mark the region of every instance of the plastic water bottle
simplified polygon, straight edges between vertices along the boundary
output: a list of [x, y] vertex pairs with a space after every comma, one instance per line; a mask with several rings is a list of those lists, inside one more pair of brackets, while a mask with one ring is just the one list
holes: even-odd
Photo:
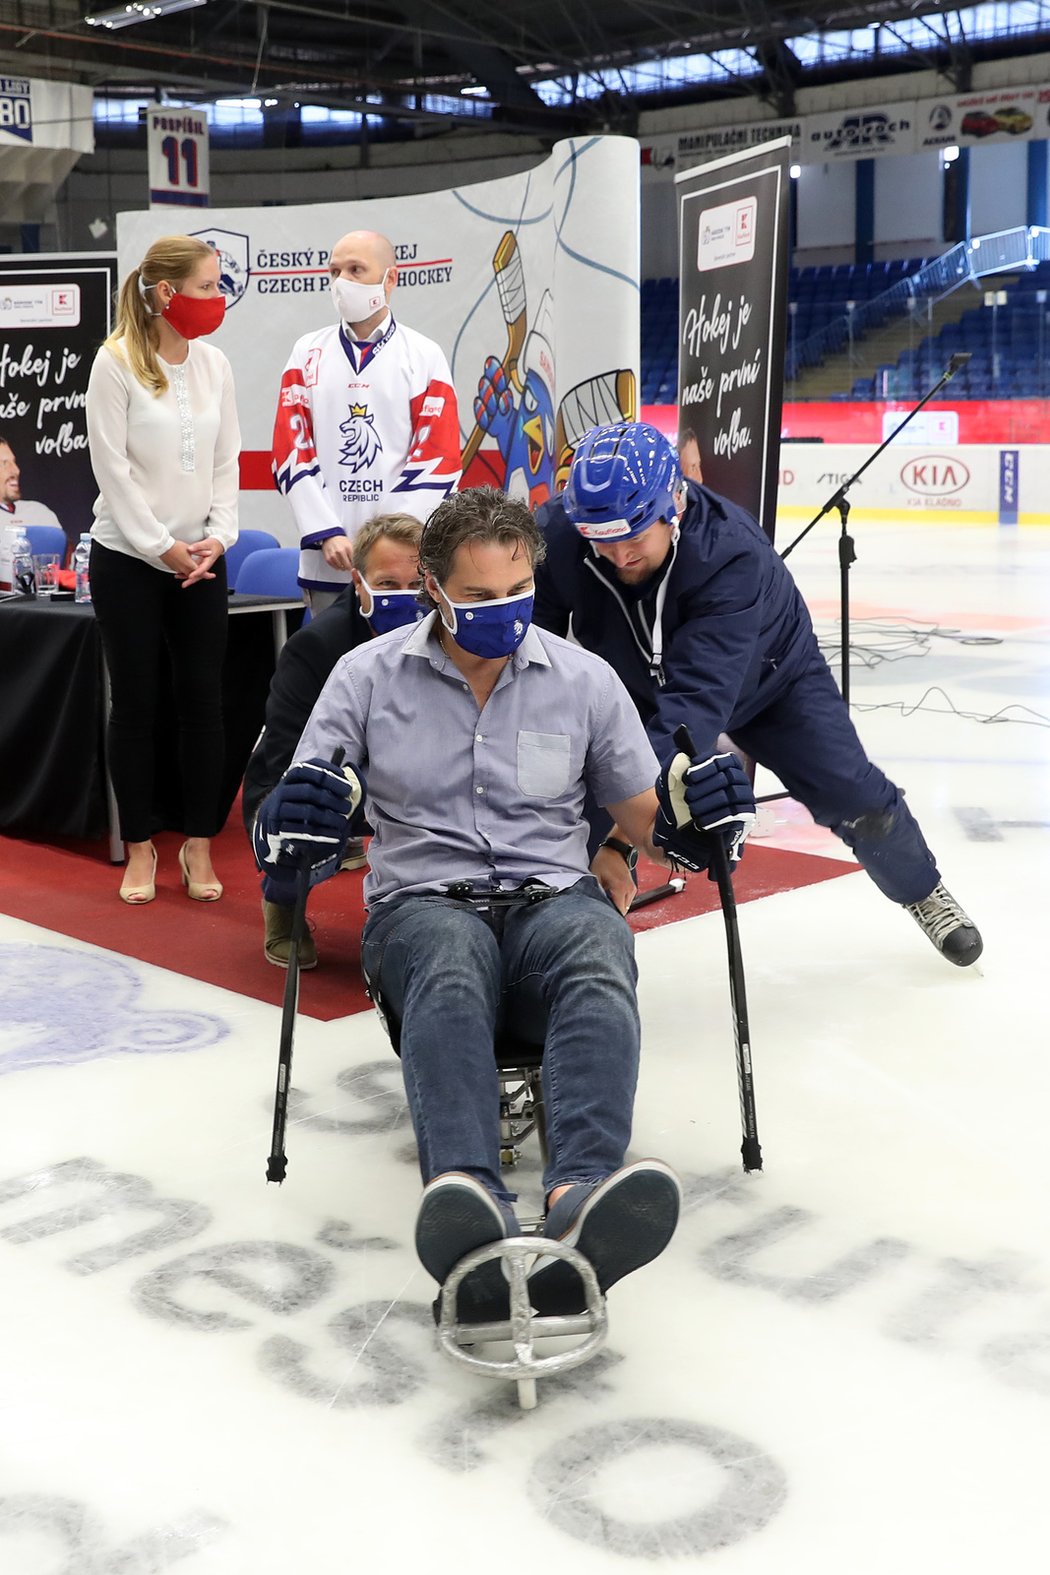
[[75, 576], [75, 603], [91, 603], [91, 596], [89, 574], [89, 567], [91, 544], [90, 533], [82, 533], [73, 556], [73, 568]]
[[12, 543], [12, 588], [27, 597], [36, 597], [35, 572], [31, 544], [23, 529], [18, 528]]

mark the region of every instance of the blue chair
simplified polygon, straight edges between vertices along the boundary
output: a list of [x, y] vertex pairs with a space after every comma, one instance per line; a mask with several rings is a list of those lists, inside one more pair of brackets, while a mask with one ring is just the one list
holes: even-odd
[[237, 577], [237, 592], [244, 594], [278, 596], [293, 600], [302, 599], [298, 582], [299, 548], [276, 548], [253, 551], [241, 563]]
[[280, 544], [276, 537], [266, 531], [249, 529], [240, 532], [237, 540], [225, 553], [228, 585], [230, 590], [238, 589], [238, 576], [240, 568], [246, 558], [252, 553], [267, 549], [278, 549]]
[[46, 555], [57, 554], [60, 559], [60, 567], [65, 565], [69, 544], [64, 530], [58, 526], [41, 525], [43, 526], [26, 526], [25, 531], [33, 555]]

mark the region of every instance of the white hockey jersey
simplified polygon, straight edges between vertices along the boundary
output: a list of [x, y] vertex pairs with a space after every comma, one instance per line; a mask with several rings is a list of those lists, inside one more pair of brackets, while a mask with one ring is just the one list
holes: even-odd
[[345, 326], [336, 323], [298, 339], [283, 374], [273, 436], [273, 472], [278, 489], [288, 498], [301, 536], [300, 585], [321, 591], [342, 588], [351, 576], [326, 564], [319, 542], [341, 532], [352, 540], [360, 526], [377, 513], [407, 512], [423, 521], [456, 485], [460, 475], [460, 436], [456, 398], [446, 357], [436, 343], [390, 319], [385, 332], [375, 342], [354, 342]]

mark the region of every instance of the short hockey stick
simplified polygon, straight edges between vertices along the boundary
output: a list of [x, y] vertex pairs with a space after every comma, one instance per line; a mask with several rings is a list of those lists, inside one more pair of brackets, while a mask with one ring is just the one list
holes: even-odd
[[[722, 909], [726, 936], [731, 1003], [734, 1021], [735, 1047], [742, 1130], [741, 1154], [745, 1172], [761, 1171], [762, 1155], [758, 1135], [744, 970], [737, 915], [728, 855], [723, 839], [718, 833], [712, 833], [713, 866]], [[681, 725], [674, 733], [674, 743], [692, 759], [695, 751], [688, 729]]]
[[[268, 1182], [283, 1183], [287, 1172], [287, 1157], [285, 1151], [285, 1137], [293, 1045], [298, 1003], [300, 970], [300, 948], [306, 932], [306, 909], [310, 889], [308, 865], [304, 864], [296, 873], [296, 897], [293, 914], [286, 981], [284, 992], [271, 1148], [267, 1163], [266, 1177]], [[339, 746], [331, 756], [331, 763], [337, 767], [342, 764], [345, 751]]]

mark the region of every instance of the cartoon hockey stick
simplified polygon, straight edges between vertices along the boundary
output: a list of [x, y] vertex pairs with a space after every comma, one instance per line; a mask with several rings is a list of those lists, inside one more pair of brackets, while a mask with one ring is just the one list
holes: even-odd
[[560, 402], [556, 416], [554, 453], [556, 465], [555, 490], [559, 492], [565, 484], [575, 448], [586, 433], [596, 426], [637, 418], [637, 388], [634, 374], [630, 370], [620, 369], [605, 372], [575, 385]]
[[[508, 383], [515, 374], [527, 334], [527, 304], [523, 263], [514, 232], [506, 231], [502, 237], [493, 256], [493, 268], [501, 306], [507, 327], [508, 341], [501, 365]], [[463, 449], [460, 468], [465, 472], [474, 458], [485, 435], [485, 429], [477, 422]]]

